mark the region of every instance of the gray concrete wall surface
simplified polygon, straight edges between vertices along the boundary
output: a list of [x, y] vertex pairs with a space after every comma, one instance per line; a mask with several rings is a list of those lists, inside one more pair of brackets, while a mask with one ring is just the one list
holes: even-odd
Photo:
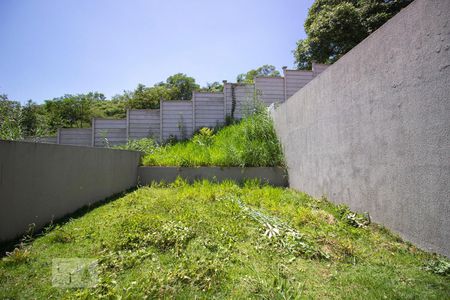
[[191, 183], [196, 180], [208, 179], [208, 180], [220, 182], [226, 180], [233, 180], [239, 182], [249, 179], [258, 179], [262, 182], [277, 186], [288, 186], [288, 179], [284, 169], [277, 167], [249, 167], [245, 168], [235, 167], [156, 167], [150, 166], [152, 167], [139, 167], [138, 172], [138, 181], [140, 185], [146, 185], [152, 182], [157, 182], [164, 181], [169, 183], [174, 181], [179, 176]]
[[34, 223], [38, 229], [50, 221], [55, 220], [75, 211], [83, 206], [92, 204], [137, 185], [137, 170], [140, 160], [141, 152], [87, 147], [7, 141], [0, 141], [0, 242], [5, 242], [21, 236], [28, 229], [28, 225]]
[[425, 249], [450, 256], [450, 0], [416, 0], [276, 109], [273, 113], [276, 130], [283, 145], [288, 167], [290, 186], [318, 197], [324, 195], [335, 202], [348, 204], [352, 210], [369, 212], [373, 220], [386, 226], [406, 239]]

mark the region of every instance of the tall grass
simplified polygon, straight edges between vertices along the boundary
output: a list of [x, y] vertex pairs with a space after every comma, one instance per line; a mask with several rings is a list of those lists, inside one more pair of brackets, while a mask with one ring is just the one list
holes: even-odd
[[188, 141], [156, 147], [148, 154], [143, 159], [143, 165], [168, 166], [238, 166], [245, 167], [252, 166], [256, 167], [263, 166], [284, 166], [281, 146], [277, 138], [274, 128], [272, 120], [265, 110], [253, 114], [247, 117], [240, 122], [223, 128], [216, 133], [203, 129]]

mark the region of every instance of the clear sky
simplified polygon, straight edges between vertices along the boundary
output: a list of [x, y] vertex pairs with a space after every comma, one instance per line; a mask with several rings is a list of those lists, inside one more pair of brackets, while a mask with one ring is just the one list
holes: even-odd
[[180, 72], [193, 76], [202, 87], [208, 82], [227, 80], [234, 82], [236, 75], [265, 64], [273, 64], [280, 70], [283, 65], [293, 67], [294, 61], [292, 52], [298, 39], [305, 37], [303, 24], [313, 0], [230, 0], [224, 1], [204, 0], [42, 0], [0, 0], [0, 93], [8, 95], [10, 99], [24, 102], [30, 99], [40, 103], [45, 100], [71, 93], [101, 92], [110, 97], [125, 90], [133, 90], [139, 82], [149, 86], [164, 80], [170, 75]]

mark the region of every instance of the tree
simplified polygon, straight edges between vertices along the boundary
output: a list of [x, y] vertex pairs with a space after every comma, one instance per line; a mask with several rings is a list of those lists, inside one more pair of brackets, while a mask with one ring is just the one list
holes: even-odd
[[38, 118], [37, 113], [39, 106], [31, 100], [28, 100], [27, 104], [23, 107], [22, 108], [22, 117], [20, 122], [22, 131], [25, 136], [33, 136], [36, 134], [38, 126]]
[[167, 78], [165, 83], [162, 82], [154, 86], [165, 87], [171, 91], [171, 99], [166, 100], [188, 100], [192, 99], [192, 92], [200, 89], [200, 86], [196, 83], [194, 78], [182, 73], [177, 73]]
[[21, 104], [17, 101], [13, 101], [9, 100], [7, 94], [0, 94], [0, 139], [11, 140], [16, 140], [22, 138], [22, 132], [20, 124], [22, 116], [21, 113]]
[[61, 97], [50, 100], [46, 100], [44, 106], [45, 112], [47, 116], [47, 124], [50, 131], [53, 132], [60, 127], [82, 127], [85, 125], [90, 126], [91, 118], [93, 117], [92, 110], [93, 103], [105, 101], [107, 99], [103, 94], [95, 92], [91, 92], [86, 94], [79, 94], [75, 95], [67, 94]]
[[201, 88], [200, 91], [209, 92], [223, 92], [223, 84], [220, 83], [216, 81], [216, 82], [211, 83], [207, 83], [206, 87]]
[[147, 87], [143, 84], [139, 84], [133, 92], [126, 91], [121, 95], [116, 95], [113, 99], [117, 101], [122, 101], [126, 103], [126, 107], [130, 109], [155, 109], [159, 108], [160, 100], [162, 99], [167, 100], [171, 100], [174, 96], [173, 97], [174, 91], [165, 85], [156, 85], [153, 87]]
[[298, 69], [310, 69], [313, 61], [321, 63], [332, 63], [350, 50], [383, 24], [400, 10], [413, 0], [316, 0], [309, 10], [304, 26], [308, 38], [297, 41], [297, 46], [294, 51], [295, 62]]
[[272, 65], [267, 65], [267, 64], [255, 69], [251, 70], [246, 73], [239, 74], [236, 79], [238, 83], [250, 83], [248, 84], [254, 83], [255, 76], [256, 77], [277, 77], [281, 76], [279, 71], [277, 71], [275, 67]]

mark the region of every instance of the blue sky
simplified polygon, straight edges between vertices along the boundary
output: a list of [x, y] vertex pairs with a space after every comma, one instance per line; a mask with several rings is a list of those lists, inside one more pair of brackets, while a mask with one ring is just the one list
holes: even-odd
[[234, 81], [237, 74], [264, 64], [272, 64], [281, 70], [282, 65], [293, 67], [294, 62], [292, 52], [298, 39], [305, 37], [303, 24], [313, 0], [251, 0], [229, 1], [197, 0], [188, 1], [162, 0], [128, 0], [0, 0], [0, 93], [8, 94], [10, 99], [26, 102], [29, 98], [41, 104], [44, 100], [70, 93], [101, 92], [109, 97], [126, 90], [133, 90], [138, 83], [150, 85], [163, 80], [174, 73], [182, 72], [194, 77], [201, 86], [209, 82], [226, 80]]

